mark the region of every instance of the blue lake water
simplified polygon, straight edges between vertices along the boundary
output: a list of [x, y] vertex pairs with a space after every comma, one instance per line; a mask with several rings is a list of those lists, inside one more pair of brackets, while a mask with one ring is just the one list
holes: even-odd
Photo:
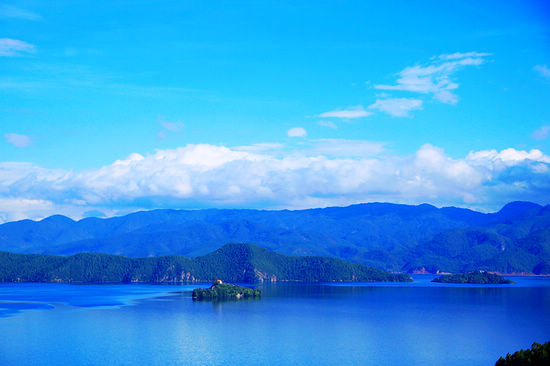
[[262, 299], [217, 303], [192, 301], [190, 291], [197, 286], [129, 285], [0, 284], [0, 365], [352, 365], [492, 365], [502, 355], [531, 345], [535, 341], [542, 343], [550, 340], [550, 278], [512, 278], [517, 284], [502, 286], [452, 285], [431, 283], [432, 276], [415, 276], [415, 282], [410, 284], [277, 285], [259, 286], [263, 293]]

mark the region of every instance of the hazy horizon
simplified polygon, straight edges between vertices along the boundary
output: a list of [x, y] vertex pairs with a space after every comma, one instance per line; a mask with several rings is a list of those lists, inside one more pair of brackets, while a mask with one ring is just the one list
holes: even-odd
[[[415, 206], [429, 205], [438, 209], [445, 208], [456, 208], [474, 211], [485, 214], [490, 214], [497, 213], [509, 204], [521, 202], [522, 203], [533, 203], [545, 207], [549, 205], [549, 204], [544, 205], [529, 201], [511, 201], [492, 211], [488, 211], [478, 210], [466, 207], [454, 206], [447, 206], [443, 205], [439, 206], [425, 202], [417, 204], [410, 204], [390, 202], [360, 202], [347, 205], [337, 206], [324, 206], [293, 209], [281, 208], [242, 208], [220, 207], [197, 208], [193, 209], [187, 208], [162, 208], [138, 209], [109, 216], [100, 211], [96, 212], [85, 212], [85, 215], [80, 217], [74, 217], [58, 213], [54, 213], [48, 216], [32, 219], [32, 221], [41, 221], [49, 218], [53, 216], [64, 216], [74, 221], [78, 221], [89, 218], [107, 219], [117, 217], [121, 217], [141, 212], [147, 212], [161, 210], [186, 211], [209, 210], [246, 210], [269, 211], [298, 211], [331, 208], [344, 208], [357, 205], [380, 204]], [[29, 219], [26, 218], [22, 219], [7, 221], [0, 221], [0, 225], [4, 223], [14, 222]]]

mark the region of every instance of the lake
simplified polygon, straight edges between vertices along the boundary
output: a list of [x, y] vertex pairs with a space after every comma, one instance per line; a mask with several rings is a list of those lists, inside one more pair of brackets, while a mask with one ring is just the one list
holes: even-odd
[[262, 291], [262, 299], [219, 303], [196, 302], [191, 299], [191, 289], [207, 285], [86, 285], [46, 284], [0, 284], [0, 365], [357, 365], [492, 365], [501, 355], [550, 340], [550, 278], [514, 277], [515, 285], [493, 286], [438, 284], [429, 282], [434, 276], [416, 275], [414, 283], [374, 283], [299, 285], [272, 285], [258, 286]]

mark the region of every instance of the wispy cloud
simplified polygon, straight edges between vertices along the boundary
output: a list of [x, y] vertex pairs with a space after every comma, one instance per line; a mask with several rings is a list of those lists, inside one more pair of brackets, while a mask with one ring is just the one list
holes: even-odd
[[316, 123], [321, 126], [330, 128], [335, 129], [339, 128], [338, 127], [334, 122], [326, 120], [321, 120]]
[[159, 123], [161, 124], [162, 128], [161, 130], [157, 132], [157, 136], [162, 139], [163, 139], [167, 138], [170, 133], [177, 133], [181, 132], [184, 127], [185, 126], [183, 122], [179, 121], [174, 122], [166, 121], [163, 116]]
[[378, 155], [385, 151], [385, 147], [388, 143], [374, 141], [342, 139], [317, 139], [313, 141], [313, 147], [310, 149], [305, 151], [306, 154], [311, 154], [324, 156], [332, 158], [339, 157], [360, 158], [373, 157]]
[[369, 106], [370, 109], [374, 109], [391, 115], [395, 117], [406, 117], [410, 116], [410, 111], [422, 109], [422, 100], [418, 99], [410, 98], [389, 98], [387, 99], [377, 99], [375, 103]]
[[323, 138], [319, 139], [302, 139], [295, 142], [290, 140], [286, 144], [278, 143], [258, 143], [246, 146], [238, 146], [230, 148], [236, 151], [242, 151], [254, 153], [260, 153], [266, 156], [282, 158], [286, 156], [299, 157], [310, 157], [333, 158], [337, 157], [358, 158], [373, 157], [385, 152], [385, 147], [389, 144], [384, 142], [361, 140], [329, 138]]
[[532, 137], [537, 140], [542, 140], [547, 138], [550, 134], [550, 125], [544, 125], [546, 126], [542, 126], [538, 129], [534, 131], [533, 130]]
[[[341, 118], [348, 119], [365, 117], [371, 115], [373, 110], [384, 112], [396, 117], [410, 117], [410, 111], [422, 109], [424, 95], [430, 95], [437, 101], [448, 104], [454, 104], [458, 103], [458, 97], [454, 92], [460, 85], [452, 78], [456, 72], [468, 66], [482, 65], [490, 53], [472, 52], [457, 52], [450, 54], [444, 54], [432, 57], [428, 63], [407, 67], [396, 74], [398, 78], [395, 84], [375, 84], [374, 88], [378, 90], [389, 91], [399, 94], [401, 92], [414, 93], [418, 94], [413, 99], [409, 94], [404, 97], [394, 96], [384, 92], [378, 93], [376, 102], [368, 106], [369, 111], [365, 110], [362, 106], [350, 107], [346, 109], [336, 110], [321, 113], [318, 117], [327, 118]], [[544, 66], [536, 66], [537, 71], [544, 75], [549, 70]]]
[[534, 68], [534, 70], [540, 74], [543, 77], [549, 80], [550, 80], [550, 68], [549, 68], [545, 65], [536, 65]]
[[458, 96], [452, 92], [460, 86], [451, 79], [454, 73], [467, 66], [481, 65], [485, 61], [484, 57], [488, 56], [488, 53], [468, 52], [466, 53], [460, 53], [446, 54], [433, 58], [429, 64], [411, 66], [404, 69], [397, 74], [398, 78], [396, 84], [392, 85], [387, 85], [381, 84], [375, 85], [376, 89], [382, 90], [405, 91], [426, 94], [432, 94], [435, 99], [441, 102], [449, 104], [456, 104], [458, 101]]
[[3, 135], [6, 142], [11, 144], [17, 147], [26, 147], [30, 145], [31, 145], [32, 141], [31, 140], [27, 135], [14, 133], [8, 133]]
[[38, 20], [42, 18], [40, 15], [33, 12], [10, 5], [0, 5], [0, 17], [8, 18], [12, 18], [28, 20]]
[[267, 152], [282, 151], [286, 149], [285, 145], [281, 143], [274, 143], [266, 142], [264, 143], [258, 143], [250, 145], [233, 147], [233, 149], [238, 151], [259, 152]]
[[26, 42], [19, 40], [7, 38], [0, 38], [0, 56], [16, 56], [22, 53], [27, 53], [34, 52], [35, 46]]
[[162, 121], [161, 124], [162, 125], [164, 129], [169, 130], [167, 131], [177, 132], [182, 130], [184, 126], [184, 123], [180, 121], [174, 122]]
[[287, 132], [287, 136], [292, 137], [304, 137], [307, 135], [307, 131], [304, 128], [300, 127], [296, 127], [289, 129]]
[[353, 106], [355, 107], [350, 107], [346, 109], [329, 111], [320, 114], [319, 117], [324, 118], [337, 118], [352, 119], [366, 117], [372, 114], [371, 112], [367, 111], [361, 106]]
[[444, 54], [437, 57], [437, 58], [445, 60], [452, 60], [468, 58], [477, 58], [489, 56], [491, 55], [490, 53], [470, 52], [460, 53], [462, 52], [455, 52], [457, 53], [448, 54]]

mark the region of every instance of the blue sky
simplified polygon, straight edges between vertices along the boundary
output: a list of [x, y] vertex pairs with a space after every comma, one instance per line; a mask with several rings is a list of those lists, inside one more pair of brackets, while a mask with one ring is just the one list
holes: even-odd
[[543, 1], [434, 1], [230, 2], [180, 1], [5, 1], [0, 7], [0, 221], [42, 217], [57, 212], [77, 218], [93, 213], [115, 215], [138, 209], [219, 207], [300, 208], [377, 201], [461, 206], [493, 211], [512, 199], [524, 199], [546, 204], [550, 202], [550, 7]]

